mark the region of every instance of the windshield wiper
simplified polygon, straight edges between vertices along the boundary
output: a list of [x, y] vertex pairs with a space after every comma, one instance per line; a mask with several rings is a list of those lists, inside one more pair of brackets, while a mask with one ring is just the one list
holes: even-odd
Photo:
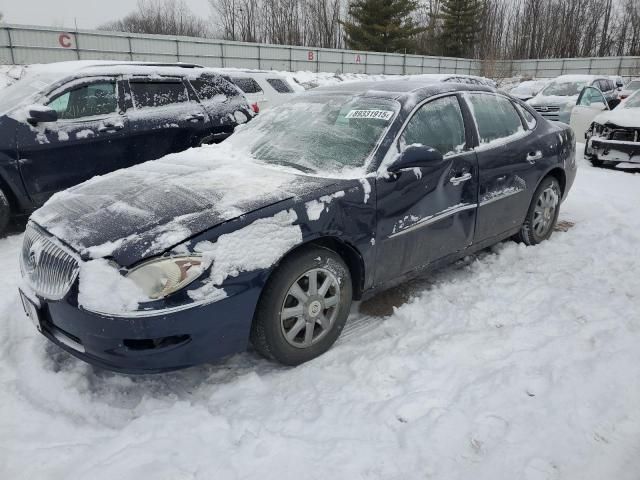
[[268, 160], [269, 163], [272, 163], [293, 168], [303, 172], [304, 173], [316, 173], [316, 170], [312, 169], [312, 168], [300, 165], [293, 162], [282, 160], [278, 159], [280, 160]]

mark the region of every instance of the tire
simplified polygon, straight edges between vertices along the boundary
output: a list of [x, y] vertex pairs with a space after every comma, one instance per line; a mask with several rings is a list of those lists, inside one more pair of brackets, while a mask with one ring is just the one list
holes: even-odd
[[10, 204], [4, 192], [0, 188], [0, 235], [4, 235], [5, 233], [11, 217], [11, 211]]
[[[326, 352], [338, 338], [346, 322], [352, 302], [352, 281], [348, 267], [339, 255], [328, 249], [313, 247], [296, 252], [284, 259], [267, 281], [258, 303], [251, 331], [251, 342], [259, 353], [266, 357], [277, 361], [285, 365], [294, 366], [304, 363]], [[316, 279], [316, 295], [313, 294], [312, 276]], [[321, 291], [326, 281], [328, 286], [325, 294]]]
[[534, 193], [533, 198], [520, 231], [516, 236], [516, 241], [524, 243], [527, 245], [536, 245], [548, 239], [552, 234], [558, 218], [560, 207], [561, 195], [561, 190], [558, 180], [551, 176], [544, 178]]

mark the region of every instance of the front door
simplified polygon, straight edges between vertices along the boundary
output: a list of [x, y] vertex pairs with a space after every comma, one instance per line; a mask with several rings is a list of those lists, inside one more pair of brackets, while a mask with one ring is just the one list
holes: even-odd
[[574, 132], [578, 141], [583, 141], [586, 132], [589, 128], [595, 117], [605, 111], [609, 110], [608, 104], [602, 92], [594, 87], [585, 87], [582, 91], [579, 97], [576, 105], [572, 111], [570, 125]]
[[400, 152], [409, 145], [418, 144], [430, 146], [442, 152], [446, 161], [436, 166], [401, 171], [387, 178], [377, 178], [377, 240], [376, 285], [384, 283], [450, 254], [464, 250], [472, 243], [477, 207], [477, 190], [478, 172], [475, 152], [469, 148], [470, 140], [466, 133], [461, 107], [457, 95], [449, 95], [431, 100], [423, 105], [413, 114], [399, 140], [397, 147]]
[[22, 124], [17, 131], [17, 142], [21, 174], [26, 188], [35, 205], [42, 204], [54, 193], [82, 182], [94, 176], [118, 169], [124, 164], [127, 153], [126, 135], [128, 128], [126, 116], [122, 114], [118, 100], [118, 83], [116, 78], [100, 77], [64, 86], [51, 94], [47, 106], [57, 111], [59, 120], [36, 125]]

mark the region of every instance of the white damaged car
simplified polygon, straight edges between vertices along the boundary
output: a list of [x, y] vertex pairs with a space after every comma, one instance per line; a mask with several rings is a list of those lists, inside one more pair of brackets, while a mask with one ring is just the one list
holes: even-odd
[[585, 157], [595, 166], [615, 166], [621, 168], [640, 168], [640, 91], [637, 91], [623, 103], [613, 110], [609, 110], [600, 91], [588, 86], [581, 94], [571, 119], [571, 125], [579, 139], [583, 131], [586, 139], [585, 150]]

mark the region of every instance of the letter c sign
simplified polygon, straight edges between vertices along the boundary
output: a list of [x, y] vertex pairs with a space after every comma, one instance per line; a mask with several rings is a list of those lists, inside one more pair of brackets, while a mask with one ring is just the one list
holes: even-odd
[[59, 35], [59, 39], [58, 40], [60, 45], [64, 48], [70, 48], [72, 45], [72, 38], [69, 34], [65, 33], [63, 33]]

